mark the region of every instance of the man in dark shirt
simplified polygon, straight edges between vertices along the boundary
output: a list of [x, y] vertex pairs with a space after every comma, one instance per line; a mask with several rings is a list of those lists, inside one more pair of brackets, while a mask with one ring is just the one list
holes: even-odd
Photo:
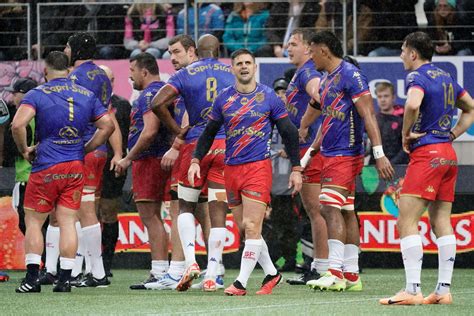
[[[377, 102], [380, 110], [377, 116], [377, 120], [381, 134], [382, 140], [384, 146], [385, 154], [392, 164], [408, 164], [408, 157], [402, 148], [402, 140], [401, 135], [403, 119], [403, 108], [395, 105], [396, 96], [394, 92], [394, 86], [389, 82], [380, 82], [376, 84], [376, 90]], [[375, 162], [373, 155], [371, 155], [370, 164], [374, 164]]]

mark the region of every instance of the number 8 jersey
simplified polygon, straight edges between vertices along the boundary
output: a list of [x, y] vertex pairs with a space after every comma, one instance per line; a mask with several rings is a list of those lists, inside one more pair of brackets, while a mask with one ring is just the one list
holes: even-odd
[[420, 109], [418, 118], [413, 128], [414, 133], [427, 133], [411, 145], [411, 150], [424, 145], [431, 144], [449, 142], [449, 133], [452, 127], [453, 117], [456, 113], [455, 105], [458, 98], [460, 98], [466, 91], [453, 79], [449, 73], [431, 64], [424, 64], [414, 71], [410, 72], [407, 76], [406, 81], [406, 91], [412, 88], [420, 89], [424, 94]]
[[[189, 123], [191, 127], [186, 136], [187, 143], [194, 141], [201, 135], [208, 121], [208, 115], [211, 110], [213, 102], [221, 90], [233, 85], [234, 79], [230, 66], [222, 63], [213, 58], [204, 58], [187, 66], [186, 68], [181, 69], [169, 79], [168, 84], [180, 94], [184, 101], [185, 106], [189, 116]], [[222, 139], [226, 137], [222, 127], [216, 136], [216, 139]]]
[[39, 143], [36, 152], [36, 157], [32, 164], [32, 172], [40, 171], [62, 162], [78, 160], [82, 161], [84, 157], [85, 134], [89, 123], [98, 119], [106, 113], [106, 110], [95, 96], [93, 92], [81, 86], [74, 84], [71, 80], [64, 78], [55, 79], [28, 92], [21, 102], [21, 106], [29, 106], [35, 110], [36, 130], [35, 132], [36, 138]]

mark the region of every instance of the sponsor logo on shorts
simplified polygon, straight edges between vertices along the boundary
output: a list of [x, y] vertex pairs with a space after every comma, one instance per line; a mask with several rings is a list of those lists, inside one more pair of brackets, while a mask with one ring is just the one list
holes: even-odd
[[48, 205], [48, 202], [46, 200], [42, 199], [41, 198], [38, 202], [38, 205], [44, 205], [42, 206]]
[[69, 174], [49, 174], [45, 175], [43, 179], [44, 183], [49, 183], [52, 181], [62, 180], [67, 179], [82, 179], [83, 175], [82, 173], [73, 173]]
[[323, 178], [321, 179], [323, 183], [330, 182], [334, 181], [333, 180], [332, 178]]
[[436, 157], [436, 158], [431, 159], [430, 164], [432, 168], [436, 168], [440, 166], [448, 165], [451, 166], [455, 166], [457, 165], [457, 161], [455, 160], [451, 160], [443, 158]]
[[219, 149], [210, 149], [207, 154], [208, 155], [216, 155], [223, 154], [224, 156], [225, 152], [225, 149], [221, 149], [217, 148]]
[[88, 179], [91, 180], [95, 179], [95, 175], [91, 173], [88, 175]]
[[257, 197], [261, 197], [262, 194], [259, 192], [245, 190], [245, 194], [246, 193], [253, 196]]
[[435, 191], [433, 187], [434, 186], [429, 185], [425, 190], [425, 191], [430, 193], [434, 193]]
[[73, 193], [72, 197], [74, 202], [78, 202], [80, 199], [82, 195], [81, 191], [77, 190], [76, 189]]

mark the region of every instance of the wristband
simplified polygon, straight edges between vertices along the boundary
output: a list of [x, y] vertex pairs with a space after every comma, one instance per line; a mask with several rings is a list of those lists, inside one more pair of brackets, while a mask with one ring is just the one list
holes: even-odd
[[197, 158], [192, 158], [191, 160], [191, 164], [195, 163], [200, 164], [200, 160]]
[[302, 168], [305, 168], [307, 165], [312, 156], [311, 157], [311, 153], [315, 150], [313, 149], [315, 148], [309, 147], [307, 151], [305, 153], [303, 157], [301, 158], [300, 163]]
[[303, 167], [299, 166], [293, 166], [292, 168], [292, 172], [300, 172], [300, 174], [303, 170]]
[[457, 137], [454, 133], [455, 132], [451, 131], [449, 132], [451, 141], [455, 140]]
[[374, 158], [377, 159], [384, 157], [386, 157], [385, 156], [382, 145], [377, 145], [372, 147]]

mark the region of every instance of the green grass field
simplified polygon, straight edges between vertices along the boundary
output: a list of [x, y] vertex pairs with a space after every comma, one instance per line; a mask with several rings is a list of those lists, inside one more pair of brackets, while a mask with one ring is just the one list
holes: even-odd
[[[129, 285], [146, 277], [148, 271], [138, 270], [114, 270], [112, 285], [107, 288], [87, 289], [88, 288], [73, 289], [73, 293], [52, 293], [52, 286], [42, 286], [42, 293], [32, 294], [18, 294], [14, 292], [24, 274], [23, 272], [10, 272], [10, 282], [0, 283], [0, 294], [1, 300], [0, 315], [81, 314], [158, 314], [162, 315], [179, 314], [240, 315], [347, 315], [351, 316], [358, 315], [474, 315], [474, 270], [456, 270], [452, 290], [455, 303], [450, 306], [379, 306], [378, 298], [390, 296], [403, 287], [403, 270], [382, 270], [368, 269], [363, 272], [364, 291], [358, 293], [342, 292], [344, 293], [315, 292], [303, 286], [293, 286], [283, 283], [269, 296], [258, 296], [254, 294], [263, 278], [262, 270], [256, 270], [249, 281], [248, 287], [249, 293], [244, 297], [225, 297], [222, 290], [216, 293], [205, 293], [193, 290], [183, 293], [172, 291], [129, 291]], [[434, 288], [438, 273], [434, 270], [425, 270], [423, 274], [423, 293], [427, 294]], [[237, 271], [228, 269], [225, 280], [227, 286], [236, 277]], [[294, 274], [285, 274], [286, 279]]]

